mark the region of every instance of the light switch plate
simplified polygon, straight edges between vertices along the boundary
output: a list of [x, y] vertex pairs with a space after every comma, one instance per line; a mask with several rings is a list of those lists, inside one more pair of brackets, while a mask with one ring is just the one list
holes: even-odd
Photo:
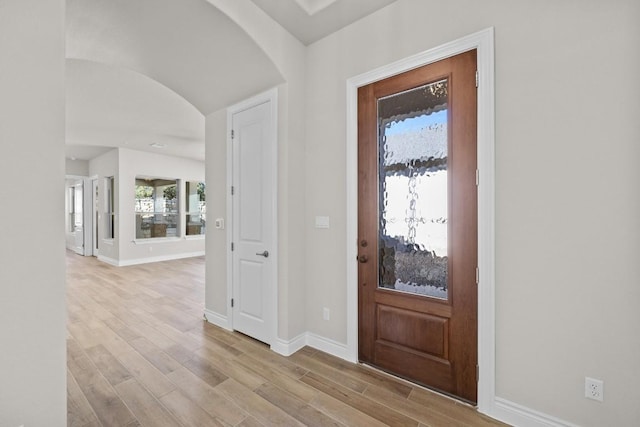
[[328, 216], [316, 216], [315, 219], [315, 228], [323, 229], [327, 229], [330, 228], [330, 220]]

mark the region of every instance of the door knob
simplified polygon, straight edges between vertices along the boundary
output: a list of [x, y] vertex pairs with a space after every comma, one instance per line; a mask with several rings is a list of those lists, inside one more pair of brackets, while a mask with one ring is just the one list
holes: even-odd
[[269, 256], [269, 253], [266, 249], [264, 252], [260, 253], [256, 253], [256, 255], [265, 257], [266, 258], [270, 257]]
[[365, 255], [362, 255], [358, 256], [358, 261], [361, 263], [366, 263], [368, 261], [368, 257]]

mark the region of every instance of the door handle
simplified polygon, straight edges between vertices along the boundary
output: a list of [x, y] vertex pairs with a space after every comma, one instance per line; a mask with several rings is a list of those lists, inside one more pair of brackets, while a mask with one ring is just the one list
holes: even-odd
[[269, 252], [266, 250], [261, 253], [256, 253], [256, 255], [265, 257], [266, 258], [270, 257], [269, 256]]
[[358, 261], [361, 263], [366, 263], [368, 261], [368, 257], [365, 255], [362, 255], [358, 256]]

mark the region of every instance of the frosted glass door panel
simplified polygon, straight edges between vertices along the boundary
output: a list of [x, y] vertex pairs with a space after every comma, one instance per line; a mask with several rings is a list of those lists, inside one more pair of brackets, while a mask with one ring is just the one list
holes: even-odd
[[448, 137], [447, 80], [442, 80], [378, 100], [379, 200], [379, 287], [404, 292], [444, 299], [448, 298], [448, 174], [447, 170], [448, 148]]

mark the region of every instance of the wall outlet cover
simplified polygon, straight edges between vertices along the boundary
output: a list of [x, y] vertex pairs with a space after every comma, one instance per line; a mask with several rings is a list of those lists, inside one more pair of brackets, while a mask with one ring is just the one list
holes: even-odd
[[604, 395], [604, 384], [602, 380], [600, 380], [588, 377], [585, 377], [585, 397], [591, 399], [602, 402]]

